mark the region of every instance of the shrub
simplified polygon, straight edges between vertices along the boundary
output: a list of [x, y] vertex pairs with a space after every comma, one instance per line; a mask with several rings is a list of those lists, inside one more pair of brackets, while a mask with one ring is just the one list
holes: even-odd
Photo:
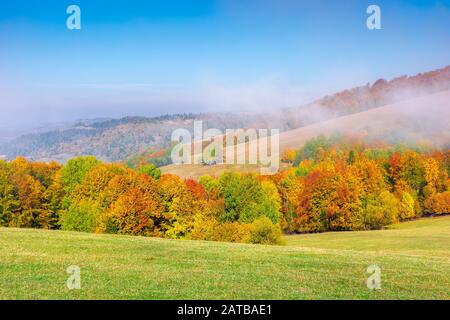
[[361, 211], [362, 218], [362, 224], [365, 229], [380, 229], [384, 226], [395, 222], [398, 220], [399, 208], [399, 201], [394, 195], [387, 191], [382, 191], [379, 196], [369, 199], [367, 203], [366, 208]]
[[268, 217], [262, 216], [254, 221], [251, 225], [249, 237], [246, 240], [246, 242], [256, 244], [279, 245], [283, 244], [281, 229], [278, 225], [274, 225]]
[[250, 225], [246, 224], [243, 224], [236, 222], [229, 223], [217, 224], [210, 238], [205, 240], [217, 241], [228, 242], [246, 242], [246, 240], [250, 234]]

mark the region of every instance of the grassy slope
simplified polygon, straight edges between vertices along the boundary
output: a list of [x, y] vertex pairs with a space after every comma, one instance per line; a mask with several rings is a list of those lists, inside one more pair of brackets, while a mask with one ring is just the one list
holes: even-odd
[[[396, 225], [390, 230], [366, 232], [332, 233], [286, 237], [288, 245], [283, 247], [192, 241], [182, 241], [107, 235], [98, 235], [57, 231], [5, 229], [0, 229], [0, 298], [63, 299], [95, 298], [100, 299], [195, 299], [287, 299], [372, 299], [386, 298], [391, 299], [450, 298], [450, 217], [441, 217]], [[378, 264], [382, 269], [382, 291], [374, 292], [366, 289], [366, 268], [371, 264]], [[80, 266], [82, 271], [82, 290], [69, 291], [65, 286], [67, 266], [75, 264]]]

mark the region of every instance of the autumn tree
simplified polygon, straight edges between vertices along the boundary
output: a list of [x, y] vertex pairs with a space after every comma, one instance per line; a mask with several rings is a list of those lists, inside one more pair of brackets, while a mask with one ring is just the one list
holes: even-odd
[[160, 192], [164, 209], [164, 216], [167, 221], [165, 228], [166, 236], [172, 238], [178, 238], [183, 237], [189, 233], [193, 226], [195, 214], [194, 195], [188, 189], [184, 180], [174, 175], [163, 175], [160, 180]]
[[42, 226], [47, 227], [47, 215], [42, 208], [42, 204], [44, 188], [41, 183], [32, 176], [31, 165], [25, 158], [18, 158], [10, 162], [11, 177], [10, 178], [15, 186], [17, 194], [18, 206], [11, 216], [9, 223], [10, 226], [18, 227], [39, 228]]
[[124, 194], [119, 196], [118, 198], [107, 211], [108, 221], [106, 231], [122, 234], [148, 236], [159, 236], [161, 235], [157, 221], [161, 219], [162, 213], [162, 207], [159, 199], [148, 197], [144, 191], [138, 188], [131, 188]]
[[8, 226], [12, 216], [14, 212], [17, 212], [19, 205], [19, 201], [17, 197], [17, 190], [15, 186], [10, 179], [10, 172], [9, 167], [6, 161], [0, 160], [0, 226]]
[[445, 214], [450, 213], [450, 191], [445, 191], [447, 192], [440, 193], [436, 193], [430, 196], [424, 203], [425, 211], [428, 214]]

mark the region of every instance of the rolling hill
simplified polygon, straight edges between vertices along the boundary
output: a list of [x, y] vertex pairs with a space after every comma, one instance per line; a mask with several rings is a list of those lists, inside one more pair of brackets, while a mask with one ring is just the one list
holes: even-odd
[[448, 120], [450, 117], [450, 91], [445, 91], [439, 93], [400, 102], [366, 111], [344, 116], [334, 120], [330, 120], [311, 125], [306, 127], [288, 131], [280, 134], [280, 146], [281, 150], [289, 148], [301, 148], [305, 142], [319, 134], [328, 135], [338, 132], [346, 133], [351, 135], [356, 134], [366, 137], [373, 140], [381, 140], [391, 142], [401, 141], [402, 142], [427, 140], [438, 145], [445, 145], [450, 143], [450, 124]]
[[168, 115], [150, 118], [144, 117], [127, 117], [120, 119], [106, 119], [80, 120], [70, 124], [47, 126], [20, 136], [8, 141], [0, 141], [0, 157], [5, 156], [8, 160], [21, 155], [36, 161], [48, 161], [53, 160], [64, 162], [73, 157], [83, 155], [93, 155], [105, 161], [124, 161], [141, 153], [148, 153], [149, 149], [157, 152], [170, 147], [171, 134], [175, 129], [184, 128], [192, 131], [194, 120], [202, 120], [205, 128], [216, 128], [222, 130], [229, 128], [278, 128], [283, 132], [325, 121], [361, 112], [414, 98], [418, 98], [439, 92], [450, 90], [450, 66], [444, 68], [411, 76], [402, 76], [389, 80], [379, 79], [373, 83], [335, 93], [305, 105], [282, 109], [275, 109], [265, 112], [248, 112]]
[[[0, 228], [0, 299], [450, 299], [450, 277], [448, 271], [450, 267], [450, 216], [437, 218], [430, 218], [399, 224], [380, 231], [348, 232], [286, 236], [287, 246], [269, 246], [135, 237], [78, 233], [74, 232]], [[367, 267], [376, 264], [381, 270], [381, 290], [368, 290], [366, 283], [368, 276]], [[81, 271], [81, 290], [69, 290], [66, 285], [68, 277], [66, 270], [71, 265], [79, 266]]]
[[[344, 134], [356, 136], [369, 140], [379, 140], [394, 143], [398, 142], [407, 143], [428, 143], [438, 147], [449, 148], [450, 138], [450, 94], [450, 90], [442, 92], [392, 104], [321, 122], [297, 129], [287, 131], [280, 133], [280, 152], [287, 149], [299, 149], [309, 140], [319, 135], [328, 136], [338, 132]], [[197, 178], [203, 175], [216, 175], [228, 170], [237, 170], [241, 172], [254, 172], [259, 171], [259, 167], [255, 165], [192, 165], [170, 165], [162, 168], [163, 173], [172, 173], [185, 178]]]

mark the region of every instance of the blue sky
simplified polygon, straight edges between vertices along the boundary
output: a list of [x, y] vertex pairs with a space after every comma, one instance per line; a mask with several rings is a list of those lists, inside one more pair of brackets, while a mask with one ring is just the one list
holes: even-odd
[[[52, 122], [97, 117], [117, 117], [129, 115], [156, 115], [166, 113], [265, 109], [299, 105], [329, 93], [376, 80], [431, 70], [450, 64], [450, 1], [404, 1], [400, 0], [374, 1], [224, 0], [220, 1], [192, 0], [113, 0], [72, 0], [34, 1], [16, 0], [0, 2], [0, 108], [2, 112], [0, 128], [31, 126]], [[366, 27], [366, 8], [371, 4], [379, 4], [382, 14], [382, 30], [369, 31]], [[66, 27], [66, 8], [72, 4], [80, 5], [82, 29], [69, 31]]]

